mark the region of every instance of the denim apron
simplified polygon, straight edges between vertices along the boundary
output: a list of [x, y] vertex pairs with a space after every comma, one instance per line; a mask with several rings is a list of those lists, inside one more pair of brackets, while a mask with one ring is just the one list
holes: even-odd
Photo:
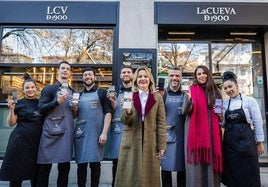
[[118, 93], [118, 97], [116, 101], [116, 109], [114, 113], [113, 112], [113, 116], [110, 129], [110, 143], [109, 158], [112, 159], [116, 159], [118, 158], [121, 141], [123, 132], [124, 126], [121, 121], [121, 100], [123, 96], [124, 93], [123, 92], [119, 94]]
[[99, 162], [103, 160], [103, 150], [104, 146], [101, 147], [99, 143], [99, 138], [102, 132], [103, 128], [104, 118], [103, 109], [98, 96], [98, 89], [94, 92], [88, 93], [82, 93], [81, 97], [80, 97], [78, 117], [75, 125], [74, 138], [75, 158], [75, 162], [80, 163]]
[[72, 160], [73, 140], [73, 115], [71, 106], [69, 104], [69, 100], [71, 99], [72, 91], [68, 89], [69, 94], [64, 102], [52, 110], [46, 117], [43, 125], [43, 129], [40, 141], [40, 144], [38, 154], [38, 158], [37, 163], [46, 164], [68, 162]]
[[165, 103], [166, 115], [167, 127], [166, 125], [167, 133], [167, 149], [165, 153], [166, 159], [161, 159], [161, 166], [162, 170], [169, 171], [184, 171], [185, 166], [184, 155], [184, 124], [185, 118], [182, 114], [181, 109], [183, 101], [184, 94], [180, 93], [179, 95], [173, 96], [167, 95]]
[[247, 121], [245, 114], [242, 107], [243, 100], [240, 94], [241, 102], [241, 108], [233, 111], [229, 110], [231, 99], [229, 101], [228, 108], [225, 113], [226, 128], [225, 129], [223, 145], [223, 165], [224, 171], [222, 177], [222, 182], [229, 187], [260, 187], [260, 182], [259, 167], [256, 142], [254, 137], [254, 133]]

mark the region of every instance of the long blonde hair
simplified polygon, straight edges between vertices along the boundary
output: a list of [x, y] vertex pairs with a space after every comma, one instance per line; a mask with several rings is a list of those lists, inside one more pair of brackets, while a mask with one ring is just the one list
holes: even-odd
[[139, 71], [144, 70], [148, 76], [150, 81], [149, 86], [149, 91], [151, 92], [155, 92], [156, 88], [155, 90], [155, 82], [152, 74], [148, 67], [144, 66], [139, 66], [136, 70], [134, 74], [133, 79], [132, 91], [135, 92], [139, 90], [137, 83], [138, 75]]

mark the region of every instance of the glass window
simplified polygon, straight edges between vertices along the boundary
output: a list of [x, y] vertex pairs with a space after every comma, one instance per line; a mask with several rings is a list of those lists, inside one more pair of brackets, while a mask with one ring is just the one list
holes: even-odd
[[[256, 77], [263, 77], [261, 58], [261, 49], [260, 44], [254, 43], [212, 43], [212, 72], [217, 72], [232, 71], [238, 76], [238, 80], [239, 88], [240, 92], [247, 95], [254, 96], [255, 98], [259, 97], [260, 93], [258, 92], [260, 91], [263, 92], [263, 84], [258, 84]], [[258, 88], [262, 89], [258, 91], [253, 87]]]
[[193, 72], [196, 66], [200, 65], [204, 65], [209, 66], [209, 50], [208, 43], [196, 42], [198, 43], [186, 42], [174, 42], [170, 43], [166, 42], [168, 43], [159, 43], [158, 46], [158, 67], [157, 69], [158, 73], [158, 77], [165, 78], [166, 82], [169, 82], [168, 81], [167, 76], [167, 72], [170, 67], [175, 66], [180, 67], [182, 71], [183, 75], [183, 80], [181, 81], [192, 81], [193, 79]]
[[113, 44], [113, 29], [86, 29], [54, 28], [50, 29], [44, 28], [31, 28], [19, 27], [13, 28], [9, 27], [2, 29], [2, 37], [1, 50], [0, 63], [8, 63], [53, 64], [57, 63], [62, 60], [66, 60], [72, 64], [112, 64]]
[[[29, 73], [33, 79], [37, 82], [40, 92], [44, 86], [54, 84], [57, 78], [57, 66], [60, 61], [66, 60], [71, 64], [76, 66], [72, 69], [73, 75], [69, 85], [74, 87], [76, 91], [80, 91], [83, 86], [81, 80], [81, 67], [85, 67], [88, 63], [95, 68], [97, 73], [97, 80], [100, 87], [108, 87], [112, 80], [113, 41], [113, 28], [44, 28], [16, 27], [2, 27], [0, 64], [5, 67], [1, 68], [0, 81], [0, 102], [4, 102], [8, 94], [10, 94], [12, 89], [16, 89], [20, 91], [20, 96], [22, 97], [21, 87], [22, 83], [22, 77], [25, 72]], [[27, 65], [27, 67], [21, 67]]]
[[168, 68], [173, 66], [177, 66], [181, 67], [182, 71], [185, 73], [192, 73], [197, 65], [207, 65], [209, 64], [208, 51], [208, 44], [206, 43], [159, 43], [158, 46], [158, 73], [168, 72], [167, 71]]

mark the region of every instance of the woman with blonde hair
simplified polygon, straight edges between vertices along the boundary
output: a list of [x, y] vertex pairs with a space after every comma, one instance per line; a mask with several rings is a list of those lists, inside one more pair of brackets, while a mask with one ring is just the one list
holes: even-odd
[[164, 102], [160, 94], [155, 91], [155, 85], [153, 77], [150, 71], [147, 67], [139, 67], [135, 72], [133, 80], [132, 92], [133, 90], [132, 105], [130, 108], [123, 108], [121, 112], [121, 121], [125, 126], [121, 143], [118, 164], [115, 186], [120, 187], [124, 187], [128, 186], [135, 187], [145, 187], [149, 186], [160, 187], [160, 159], [164, 157], [164, 152], [166, 149], [166, 131], [165, 127], [166, 123]]

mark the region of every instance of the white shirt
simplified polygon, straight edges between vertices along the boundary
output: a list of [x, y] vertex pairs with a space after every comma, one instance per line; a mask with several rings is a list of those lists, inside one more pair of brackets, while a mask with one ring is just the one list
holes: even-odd
[[142, 109], [142, 121], [144, 121], [145, 113], [145, 108], [148, 98], [149, 91], [145, 92], [141, 90], [139, 90], [139, 95], [141, 103]]
[[[233, 98], [231, 98], [230, 107], [229, 105], [229, 110], [233, 110], [241, 108], [241, 101], [242, 103], [243, 101], [242, 107], [246, 116], [248, 123], [253, 124], [254, 130], [255, 138], [257, 142], [263, 142], [264, 140], [263, 121], [260, 109], [258, 104], [255, 98], [243, 95], [240, 95], [242, 96], [242, 102], [241, 99], [239, 94], [237, 97]], [[228, 108], [229, 98], [223, 102], [224, 113]], [[225, 119], [223, 122], [223, 125], [225, 125]]]

